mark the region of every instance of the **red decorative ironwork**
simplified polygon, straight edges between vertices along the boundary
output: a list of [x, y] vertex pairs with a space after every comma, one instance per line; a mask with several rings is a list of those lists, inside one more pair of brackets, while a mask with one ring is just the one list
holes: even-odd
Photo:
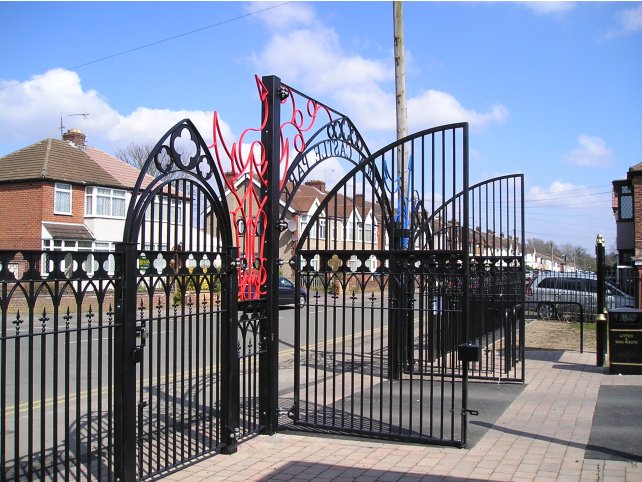
[[[260, 78], [255, 76], [259, 97], [262, 104], [263, 116], [260, 127], [245, 129], [237, 141], [228, 147], [223, 137], [217, 111], [213, 116], [213, 143], [209, 146], [213, 151], [220, 172], [224, 174], [225, 183], [233, 199], [228, 205], [235, 205], [230, 212], [235, 228], [235, 243], [239, 248], [241, 263], [239, 271], [239, 300], [255, 300], [266, 294], [265, 285], [267, 278], [265, 248], [266, 227], [269, 221], [265, 211], [267, 197], [261, 194], [261, 190], [267, 187], [267, 174], [268, 162], [265, 147], [260, 140], [245, 141], [252, 133], [260, 134], [267, 124], [270, 113], [268, 109], [268, 91]], [[283, 190], [290, 161], [291, 150], [299, 154], [306, 150], [306, 133], [311, 130], [322, 113], [327, 114], [328, 122], [332, 122], [332, 114], [330, 109], [322, 104], [299, 93], [284, 84], [280, 92], [282, 106], [289, 106], [289, 115], [280, 127], [280, 178], [279, 191]], [[299, 95], [305, 105], [302, 109], [296, 102]], [[230, 169], [226, 170], [223, 165], [228, 158], [230, 163]]]
[[[281, 104], [285, 106], [289, 103], [289, 119], [285, 114], [286, 121], [281, 124], [281, 151], [280, 168], [281, 176], [279, 189], [282, 190], [286, 181], [287, 174], [290, 163], [291, 146], [298, 155], [305, 151], [307, 144], [305, 133], [310, 131], [317, 121], [320, 114], [325, 113], [328, 118], [327, 122], [332, 122], [332, 114], [330, 109], [326, 106], [315, 100], [301, 94], [285, 84], [282, 87], [282, 100]], [[297, 104], [297, 97], [300, 96], [305, 105], [303, 111]], [[287, 131], [291, 129], [294, 131], [290, 138], [287, 134]], [[286, 109], [282, 109], [283, 114]]]
[[[252, 140], [245, 146], [246, 138], [253, 133], [259, 133], [266, 125], [269, 114], [267, 107], [267, 91], [260, 78], [256, 76], [257, 87], [264, 114], [261, 124], [258, 128], [249, 128], [243, 131], [237, 143], [228, 146], [223, 139], [218, 114], [214, 112], [213, 123], [213, 144], [209, 147], [213, 149], [219, 170], [224, 176], [226, 185], [234, 199], [230, 204], [236, 204], [230, 212], [235, 226], [235, 242], [239, 249], [241, 264], [239, 271], [239, 300], [254, 300], [265, 294], [264, 287], [267, 278], [265, 250], [265, 238], [267, 219], [265, 211], [266, 197], [261, 195], [261, 189], [267, 186], [267, 162], [265, 148], [260, 140]], [[231, 169], [224, 170], [222, 155], [230, 160]], [[237, 186], [238, 181], [242, 179], [243, 183]]]

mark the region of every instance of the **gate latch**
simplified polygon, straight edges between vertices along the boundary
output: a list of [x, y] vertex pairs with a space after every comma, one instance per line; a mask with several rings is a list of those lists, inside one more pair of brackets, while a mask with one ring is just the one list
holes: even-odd
[[478, 416], [479, 414], [479, 412], [477, 410], [465, 409], [466, 410], [462, 410], [462, 415], [467, 414], [474, 416]]
[[140, 325], [136, 325], [136, 338], [140, 340], [140, 344], [137, 345], [132, 352], [132, 356], [134, 363], [140, 363], [143, 359], [143, 349], [146, 345], [147, 334], [146, 323], [143, 319]]

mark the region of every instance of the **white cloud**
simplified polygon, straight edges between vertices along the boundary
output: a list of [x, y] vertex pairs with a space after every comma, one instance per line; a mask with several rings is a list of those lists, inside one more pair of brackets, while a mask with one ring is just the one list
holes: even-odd
[[276, 30], [293, 27], [291, 25], [310, 25], [316, 22], [313, 10], [304, 4], [295, 2], [286, 4], [275, 2], [251, 2], [245, 6], [245, 11], [249, 13], [256, 13], [274, 7], [279, 7], [271, 12], [266, 12], [261, 15], [261, 20], [270, 28]]
[[606, 167], [612, 164], [613, 160], [613, 151], [607, 147], [605, 141], [599, 137], [584, 135], [578, 136], [578, 147], [573, 149], [563, 157], [566, 161], [579, 166], [590, 167]]
[[642, 3], [636, 7], [623, 10], [616, 13], [616, 18], [617, 26], [612, 29], [607, 35], [607, 38], [611, 38], [634, 33], [642, 30]]
[[278, 72], [290, 83], [305, 84], [308, 89], [323, 94], [357, 85], [362, 86], [376, 82], [394, 79], [394, 73], [383, 61], [366, 59], [359, 55], [346, 53], [342, 50], [338, 34], [332, 29], [317, 26], [310, 29], [291, 30], [283, 34], [276, 34], [268, 41], [263, 50], [255, 60], [268, 71]]
[[530, 208], [537, 207], [553, 207], [557, 209], [584, 207], [601, 203], [606, 199], [602, 187], [600, 191], [585, 186], [577, 185], [559, 180], [556, 180], [547, 187], [534, 186], [528, 190], [525, 196], [526, 206]]
[[483, 113], [464, 108], [456, 98], [445, 92], [433, 90], [428, 90], [415, 97], [408, 100], [408, 108], [409, 124], [417, 129], [427, 126], [439, 125], [457, 122], [468, 122], [474, 127], [482, 127], [490, 122], [501, 123], [505, 122], [509, 114], [507, 108], [500, 104], [494, 105], [489, 112]]
[[559, 14], [572, 10], [575, 6], [575, 2], [557, 1], [529, 1], [522, 4], [531, 10], [538, 15]]
[[[296, 4], [296, 10], [284, 16], [297, 15], [305, 20], [294, 29], [291, 23], [288, 30], [276, 31], [273, 15], [264, 15], [257, 17], [266, 24], [272, 35], [262, 50], [254, 55], [253, 59], [259, 71], [279, 72], [284, 81], [301, 89], [313, 97], [325, 99], [327, 103], [348, 115], [360, 129], [375, 131], [395, 131], [394, 63], [391, 50], [386, 58], [374, 59], [346, 51], [338, 34], [333, 28], [324, 26], [316, 20], [312, 8], [304, 4]], [[508, 116], [508, 109], [501, 104], [493, 105], [487, 113], [462, 106], [460, 102], [449, 93], [426, 89], [417, 96], [407, 98], [409, 126], [413, 131], [447, 123], [469, 121], [472, 126], [479, 127], [495, 122], [504, 122]], [[411, 52], [407, 52], [407, 57], [411, 58]]]
[[[61, 113], [66, 129], [76, 127], [87, 134], [87, 143], [112, 153], [118, 148], [133, 142], [157, 141], [168, 129], [183, 118], [190, 118], [194, 123], [207, 143], [211, 142], [213, 112], [140, 108], [130, 113], [120, 113], [111, 107], [107, 99], [94, 90], [83, 90], [80, 78], [76, 72], [60, 69], [54, 69], [15, 86], [16, 81], [0, 80], [0, 128], [4, 138], [23, 147], [47, 137], [60, 138], [59, 126]], [[228, 125], [222, 121], [222, 130], [226, 139], [232, 139], [231, 131]], [[80, 113], [89, 113], [86, 118], [68, 116]]]

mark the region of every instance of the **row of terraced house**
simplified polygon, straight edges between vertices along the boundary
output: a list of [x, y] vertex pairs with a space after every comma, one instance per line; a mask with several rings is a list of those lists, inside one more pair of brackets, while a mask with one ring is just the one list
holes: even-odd
[[[0, 249], [59, 251], [114, 251], [116, 243], [121, 241], [131, 193], [141, 171], [127, 163], [87, 144], [85, 135], [75, 128], [63, 134], [62, 139], [45, 139], [0, 158], [0, 204], [3, 208], [3, 221], [0, 225]], [[387, 249], [391, 242], [381, 228], [381, 215], [378, 205], [358, 194], [335, 197], [311, 229], [310, 239], [320, 247], [342, 245], [342, 249]], [[285, 217], [286, 226], [281, 235], [279, 250], [284, 263], [282, 269], [283, 275], [293, 277], [288, 262], [294, 254], [294, 249], [316, 210], [327, 194], [324, 181], [312, 180], [301, 186], [291, 205], [287, 206]], [[475, 229], [469, 235], [471, 254], [497, 256], [519, 254], [520, 244], [516, 238]], [[189, 218], [183, 215], [189, 209], [182, 197], [167, 195], [159, 204], [150, 208], [146, 218], [150, 224], [164, 218], [166, 224], [189, 224]], [[140, 247], [144, 249], [172, 250], [182, 242], [180, 233], [193, 233], [196, 228], [188, 226], [159, 239], [155, 246]], [[237, 191], [242, 191], [242, 185], [257, 181], [243, 175], [235, 181]], [[461, 237], [461, 228], [449, 226], [447, 236]], [[8, 268], [19, 272], [21, 264], [17, 261]], [[234, 209], [234, 197], [227, 195], [230, 210]], [[143, 187], [153, 180], [148, 175], [143, 182]], [[356, 269], [357, 260], [355, 256], [349, 263]], [[46, 273], [48, 263], [42, 263], [41, 272]], [[312, 260], [313, 268], [319, 269], [318, 260]], [[366, 267], [374, 271], [375, 265]], [[441, 231], [438, 220], [435, 225]]]

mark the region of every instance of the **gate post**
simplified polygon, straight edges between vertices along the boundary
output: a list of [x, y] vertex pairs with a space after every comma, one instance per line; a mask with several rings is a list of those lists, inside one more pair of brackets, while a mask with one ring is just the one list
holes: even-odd
[[414, 363], [414, 315], [409, 308], [409, 296], [407, 290], [408, 276], [405, 271], [405, 263], [400, 253], [404, 248], [404, 239], [408, 237], [408, 230], [403, 228], [403, 223], [395, 223], [393, 238], [393, 249], [396, 255], [390, 257], [390, 266], [391, 270], [389, 296], [388, 370], [390, 379], [400, 379], [404, 370], [412, 370]]
[[116, 243], [116, 253], [120, 253], [120, 276], [116, 277], [115, 296], [115, 325], [114, 370], [114, 465], [116, 480], [120, 482], [132, 482], [136, 480], [136, 455], [137, 445], [136, 422], [137, 411], [136, 398], [136, 377], [135, 362], [133, 358], [136, 342], [137, 247], [135, 243]]
[[266, 350], [260, 365], [260, 422], [265, 428], [265, 433], [272, 435], [276, 432], [278, 424], [278, 394], [279, 308], [278, 288], [279, 274], [279, 243], [280, 231], [278, 227], [280, 192], [280, 125], [281, 83], [280, 78], [273, 76], [263, 76], [262, 81], [267, 91], [267, 98], [262, 116], [266, 123], [261, 133], [261, 140], [264, 147], [267, 163], [267, 186], [263, 187], [263, 195], [267, 197], [265, 210], [267, 222], [265, 227], [266, 251], [266, 319]]
[[224, 304], [224, 317], [221, 324], [221, 335], [222, 339], [221, 348], [221, 401], [222, 405], [221, 410], [222, 436], [221, 441], [225, 444], [221, 453], [230, 454], [237, 452], [239, 422], [240, 416], [240, 371], [238, 353], [238, 276], [237, 272], [238, 248], [233, 247], [228, 249], [228, 261], [226, 269], [226, 281], [222, 286], [222, 297]]

